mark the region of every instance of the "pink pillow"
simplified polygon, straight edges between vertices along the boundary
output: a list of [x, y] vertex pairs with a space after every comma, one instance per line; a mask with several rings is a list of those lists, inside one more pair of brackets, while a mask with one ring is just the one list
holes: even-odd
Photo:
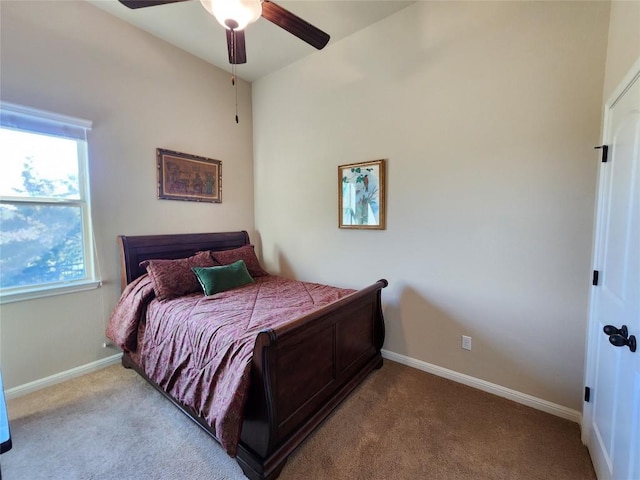
[[209, 267], [217, 265], [211, 256], [209, 252], [199, 252], [192, 256], [187, 258], [172, 260], [167, 260], [161, 259], [144, 261], [139, 264], [146, 269], [152, 281], [155, 294], [159, 300], [163, 300], [177, 297], [196, 292], [201, 290], [199, 282], [192, 270], [193, 267]]
[[237, 261], [238, 260], [243, 260], [251, 276], [255, 278], [268, 275], [267, 271], [264, 271], [255, 254], [254, 247], [253, 245], [247, 245], [235, 249], [220, 251], [212, 251], [211, 254], [214, 260], [218, 262], [222, 265], [228, 265]]

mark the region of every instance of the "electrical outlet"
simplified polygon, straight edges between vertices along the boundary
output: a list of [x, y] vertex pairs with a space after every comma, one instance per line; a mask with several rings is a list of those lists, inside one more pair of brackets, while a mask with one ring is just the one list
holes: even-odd
[[462, 335], [462, 349], [469, 350], [473, 349], [472, 348], [472, 338], [469, 336]]

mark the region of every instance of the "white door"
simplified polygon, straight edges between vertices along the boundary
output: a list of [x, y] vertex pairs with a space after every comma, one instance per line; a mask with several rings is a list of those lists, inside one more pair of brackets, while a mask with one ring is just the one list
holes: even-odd
[[[608, 160], [600, 165], [593, 262], [599, 278], [591, 292], [585, 384], [590, 388], [590, 400], [584, 404], [583, 435], [590, 452], [598, 478], [602, 480], [640, 480], [640, 345], [634, 353], [628, 344], [633, 337], [640, 344], [640, 64], [640, 59], [605, 108], [604, 144], [608, 145]], [[602, 331], [607, 324], [619, 329], [625, 324], [628, 331], [626, 340], [621, 334], [610, 336]], [[612, 341], [623, 345], [614, 346]]]

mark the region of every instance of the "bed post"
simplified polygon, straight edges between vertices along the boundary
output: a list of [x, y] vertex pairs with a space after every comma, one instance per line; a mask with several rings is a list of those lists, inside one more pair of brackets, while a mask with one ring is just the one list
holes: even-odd
[[[377, 312], [375, 326], [375, 337], [374, 341], [377, 352], [378, 351], [379, 353], [383, 346], [385, 337], [385, 328], [381, 296], [382, 288], [386, 288], [388, 285], [388, 281], [385, 279], [380, 279], [377, 283], [382, 285], [380, 289], [377, 292]], [[377, 368], [382, 368], [382, 363], [381, 361], [380, 364]]]
[[269, 453], [273, 451], [276, 437], [276, 430], [275, 419], [277, 418], [274, 401], [274, 389], [275, 357], [272, 353], [276, 336], [272, 329], [259, 333], [255, 344], [251, 372], [251, 378], [247, 402], [245, 406], [243, 425], [236, 459], [247, 477], [252, 480], [258, 480], [276, 478], [286, 462], [287, 457], [281, 458], [269, 458]]

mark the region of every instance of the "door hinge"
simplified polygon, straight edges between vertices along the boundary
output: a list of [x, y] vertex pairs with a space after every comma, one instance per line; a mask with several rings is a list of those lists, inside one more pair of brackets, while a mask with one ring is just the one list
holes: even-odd
[[598, 270], [594, 270], [593, 272], [592, 281], [592, 285], [597, 286], [598, 284], [599, 276], [599, 272]]
[[602, 149], [602, 154], [601, 159], [602, 163], [606, 163], [608, 160], [608, 145], [600, 145], [602, 146], [597, 146], [593, 148], [596, 149]]
[[586, 402], [590, 402], [590, 387], [585, 386], [584, 401]]

